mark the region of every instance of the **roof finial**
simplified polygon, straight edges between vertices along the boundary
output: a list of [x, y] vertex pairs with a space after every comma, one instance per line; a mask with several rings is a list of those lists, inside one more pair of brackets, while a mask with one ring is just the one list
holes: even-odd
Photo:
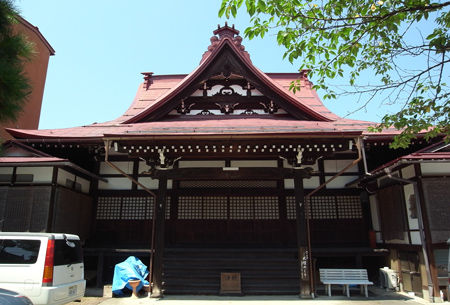
[[242, 54], [250, 60], [249, 54], [245, 51], [245, 47], [242, 44], [242, 37], [239, 36], [239, 31], [235, 29], [233, 24], [231, 28], [226, 21], [225, 24], [222, 28], [219, 24], [216, 30], [213, 31], [214, 36], [210, 38], [211, 43], [208, 47], [208, 49], [203, 55], [201, 61], [202, 62], [215, 50], [220, 43], [226, 40], [233, 44], [238, 50]]
[[221, 39], [224, 37], [228, 37], [232, 39], [237, 35], [239, 34], [239, 31], [235, 29], [234, 25], [231, 27], [228, 26], [227, 22], [224, 23], [226, 24], [222, 27], [221, 28], [219, 23], [217, 30], [216, 30], [212, 33], [219, 36], [219, 39]]
[[153, 82], [152, 78], [153, 72], [143, 72], [140, 74], [144, 75], [144, 86], [147, 91], [148, 89]]

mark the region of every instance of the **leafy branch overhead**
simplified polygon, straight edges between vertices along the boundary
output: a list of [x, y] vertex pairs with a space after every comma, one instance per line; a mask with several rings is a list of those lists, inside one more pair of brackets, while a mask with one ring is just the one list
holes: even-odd
[[32, 44], [26, 40], [24, 36], [14, 32], [13, 25], [18, 22], [17, 19], [18, 14], [11, 1], [7, 0], [0, 0], [0, 122], [15, 120], [19, 114], [25, 101], [31, 90], [28, 80], [23, 71], [23, 66], [26, 61], [30, 59], [33, 51]]
[[[396, 103], [401, 105], [401, 110], [393, 115], [386, 114], [379, 125], [371, 130], [376, 131], [392, 127], [402, 130], [402, 134], [395, 139], [393, 147], [405, 147], [418, 132], [428, 130], [428, 137], [444, 134], [450, 140], [450, 119], [449, 88], [446, 82], [449, 76], [448, 69], [450, 46], [450, 2], [433, 2], [429, 0], [404, 0], [400, 1], [388, 0], [257, 0], [223, 0], [218, 16], [235, 17], [244, 3], [248, 14], [251, 16], [251, 26], [245, 29], [245, 35], [250, 39], [257, 37], [263, 38], [267, 33], [276, 32], [278, 43], [286, 48], [284, 56], [292, 63], [298, 59], [302, 61], [299, 69], [310, 69], [309, 75], [315, 79], [315, 88], [325, 90], [324, 98], [334, 98], [338, 95], [346, 95], [353, 100], [360, 100], [364, 102], [362, 108], [376, 97], [383, 97], [385, 103]], [[348, 79], [350, 85], [345, 89], [334, 89], [329, 86], [329, 79], [340, 78]], [[298, 90], [298, 84], [292, 83], [291, 90]]]

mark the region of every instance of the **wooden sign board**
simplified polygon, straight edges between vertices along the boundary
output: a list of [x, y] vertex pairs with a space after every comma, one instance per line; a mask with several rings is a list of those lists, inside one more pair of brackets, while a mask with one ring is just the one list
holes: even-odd
[[222, 272], [221, 275], [221, 280], [220, 293], [223, 294], [241, 294], [241, 274], [239, 273]]

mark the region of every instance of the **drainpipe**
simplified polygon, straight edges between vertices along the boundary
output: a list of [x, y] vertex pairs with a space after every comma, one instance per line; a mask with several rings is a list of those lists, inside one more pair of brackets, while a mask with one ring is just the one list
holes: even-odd
[[416, 208], [417, 212], [419, 227], [420, 235], [422, 246], [422, 250], [424, 258], [425, 265], [428, 285], [429, 297], [429, 302], [434, 303], [434, 286], [431, 274], [428, 254], [425, 234], [424, 231], [424, 226], [421, 203], [420, 199], [418, 186], [416, 181], [405, 179], [399, 177], [393, 176], [389, 168], [385, 168], [384, 171], [390, 179], [404, 183], [408, 184], [412, 184], [414, 188]]
[[359, 137], [355, 139], [355, 143], [357, 147], [358, 153], [358, 158], [354, 160], [348, 165], [332, 177], [305, 196], [305, 201], [307, 213], [306, 221], [307, 227], [308, 244], [309, 260], [309, 272], [310, 284], [312, 292], [312, 296], [314, 299], [314, 292], [315, 290], [313, 276], [312, 255], [312, 251], [310, 235], [311, 230], [310, 227], [310, 221], [311, 213], [309, 205], [310, 197], [326, 186], [328, 184], [344, 173], [349, 169], [354, 166], [363, 158], [362, 153], [362, 139], [363, 138]]
[[368, 172], [368, 169], [366, 157], [364, 141], [367, 137], [364, 137], [360, 139], [361, 143], [361, 147], [362, 157], [364, 169], [364, 175], [368, 176], [372, 175]]
[[[156, 202], [156, 194], [145, 186], [119, 168], [108, 160], [109, 156], [110, 140], [105, 140], [105, 163], [119, 172], [124, 176], [129, 179], [135, 184], [141, 187], [145, 191], [155, 198]], [[153, 206], [152, 232], [151, 243], [149, 269], [149, 277], [150, 289], [152, 285], [153, 269], [154, 248], [155, 236], [155, 222], [156, 218], [155, 215], [156, 207], [156, 203], [154, 203]]]
[[324, 183], [305, 196], [308, 199], [314, 194], [331, 182], [344, 173], [350, 168], [356, 165], [362, 158], [362, 154], [361, 143], [362, 141], [360, 137], [356, 138], [355, 139], [355, 143], [357, 147], [358, 151], [358, 158], [354, 160], [348, 165]]

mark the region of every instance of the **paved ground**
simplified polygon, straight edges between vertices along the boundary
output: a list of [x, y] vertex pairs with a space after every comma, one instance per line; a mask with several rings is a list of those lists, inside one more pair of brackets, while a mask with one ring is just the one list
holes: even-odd
[[147, 304], [152, 305], [292, 305], [296, 304], [303, 305], [339, 305], [343, 304], [352, 305], [416, 305], [429, 304], [425, 300], [398, 293], [387, 293], [380, 289], [375, 288], [370, 291], [369, 298], [357, 295], [356, 291], [349, 299], [342, 295], [338, 295], [330, 297], [321, 295], [312, 300], [300, 299], [296, 296], [245, 296], [241, 297], [211, 296], [194, 296], [188, 295], [166, 296], [160, 299], [156, 299], [145, 297], [138, 298], [126, 297], [122, 298], [100, 297], [85, 297], [79, 302], [73, 302], [68, 304], [73, 305], [143, 305]]

